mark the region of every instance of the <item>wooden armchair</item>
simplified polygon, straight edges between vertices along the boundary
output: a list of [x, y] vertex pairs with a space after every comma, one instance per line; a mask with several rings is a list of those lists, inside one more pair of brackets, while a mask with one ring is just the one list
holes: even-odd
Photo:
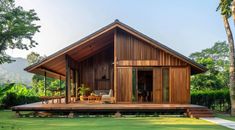
[[107, 102], [111, 103], [115, 103], [113, 95], [113, 90], [111, 89], [110, 88], [109, 93], [108, 95], [102, 95], [101, 100], [103, 103]]

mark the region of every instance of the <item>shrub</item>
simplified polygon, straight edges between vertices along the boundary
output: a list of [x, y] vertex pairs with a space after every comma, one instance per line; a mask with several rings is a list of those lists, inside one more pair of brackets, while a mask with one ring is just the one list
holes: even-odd
[[220, 90], [208, 90], [192, 91], [191, 94], [191, 104], [193, 104], [202, 105], [207, 107], [213, 110], [220, 111], [229, 111], [230, 109], [230, 99], [229, 90], [227, 89], [222, 89]]
[[39, 97], [35, 96], [29, 96], [21, 95], [17, 95], [17, 94], [13, 92], [10, 92], [5, 95], [7, 96], [4, 96], [2, 100], [2, 104], [4, 105], [4, 108], [9, 108], [13, 106], [25, 104], [36, 102], [40, 101]]

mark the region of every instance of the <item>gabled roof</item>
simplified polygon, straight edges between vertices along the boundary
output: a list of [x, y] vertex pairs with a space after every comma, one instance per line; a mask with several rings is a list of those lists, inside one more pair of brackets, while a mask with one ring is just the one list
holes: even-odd
[[97, 31], [78, 41], [64, 48], [49, 56], [43, 60], [39, 62], [29, 66], [24, 70], [31, 72], [35, 72], [33, 70], [47, 63], [48, 62], [52, 61], [52, 60], [64, 55], [75, 48], [80, 46], [81, 45], [85, 44], [85, 43], [98, 37], [117, 28], [121, 29], [143, 40], [148, 43], [161, 49], [166, 52], [175, 56], [176, 57], [192, 66], [193, 69], [192, 74], [201, 73], [206, 71], [207, 69], [203, 66], [199, 64], [185, 56], [173, 50], [159, 42], [147, 36], [142, 33], [123, 23], [118, 20], [115, 20], [114, 22], [102, 28]]

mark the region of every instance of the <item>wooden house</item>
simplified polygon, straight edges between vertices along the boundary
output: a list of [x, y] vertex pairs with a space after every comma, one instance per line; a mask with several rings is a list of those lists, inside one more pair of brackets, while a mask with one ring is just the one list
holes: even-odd
[[[186, 109], [200, 106], [190, 105], [190, 76], [196, 74], [205, 72], [206, 68], [190, 59], [141, 33], [127, 25], [116, 20], [114, 22], [102, 28], [88, 36], [47, 57], [43, 60], [26, 68], [25, 70], [32, 73], [58, 79], [65, 80], [66, 84], [65, 101], [66, 105], [51, 105], [47, 106], [37, 105], [26, 105], [14, 107], [13, 110], [17, 111], [22, 110], [64, 110], [68, 109], [69, 111], [74, 110], [78, 111], [83, 110], [114, 110], [119, 111], [128, 109], [133, 111], [138, 110], [150, 109], [154, 110], [161, 109]], [[81, 84], [85, 84], [91, 91], [100, 90], [113, 90], [113, 96], [115, 100], [115, 104], [109, 105], [99, 105], [95, 106], [85, 105], [87, 106], [71, 103], [71, 97], [76, 97], [78, 100], [78, 88]], [[130, 104], [128, 105], [119, 105], [121, 104]]]
[[70, 103], [71, 95], [78, 95], [74, 88], [78, 88], [80, 84], [84, 84], [92, 90], [107, 90], [112, 89], [116, 103], [132, 103], [149, 102], [153, 103], [188, 104], [190, 103], [190, 76], [196, 74], [205, 72], [206, 68], [199, 64], [173, 50], [126, 25], [116, 20], [116, 21], [106, 26], [92, 34], [65, 48], [53, 54], [42, 61], [26, 68], [25, 70], [32, 73], [43, 75], [54, 78], [61, 79], [66, 81], [66, 103]]

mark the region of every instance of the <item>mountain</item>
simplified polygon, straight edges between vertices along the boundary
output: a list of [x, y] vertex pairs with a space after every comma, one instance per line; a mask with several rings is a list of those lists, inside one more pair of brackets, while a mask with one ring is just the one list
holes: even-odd
[[9, 82], [13, 82], [29, 84], [31, 81], [33, 74], [29, 73], [25, 71], [24, 72], [24, 68], [28, 66], [28, 63], [26, 59], [22, 58], [11, 58], [16, 61], [8, 64], [9, 63], [7, 63], [0, 65], [0, 84], [2, 83]]

